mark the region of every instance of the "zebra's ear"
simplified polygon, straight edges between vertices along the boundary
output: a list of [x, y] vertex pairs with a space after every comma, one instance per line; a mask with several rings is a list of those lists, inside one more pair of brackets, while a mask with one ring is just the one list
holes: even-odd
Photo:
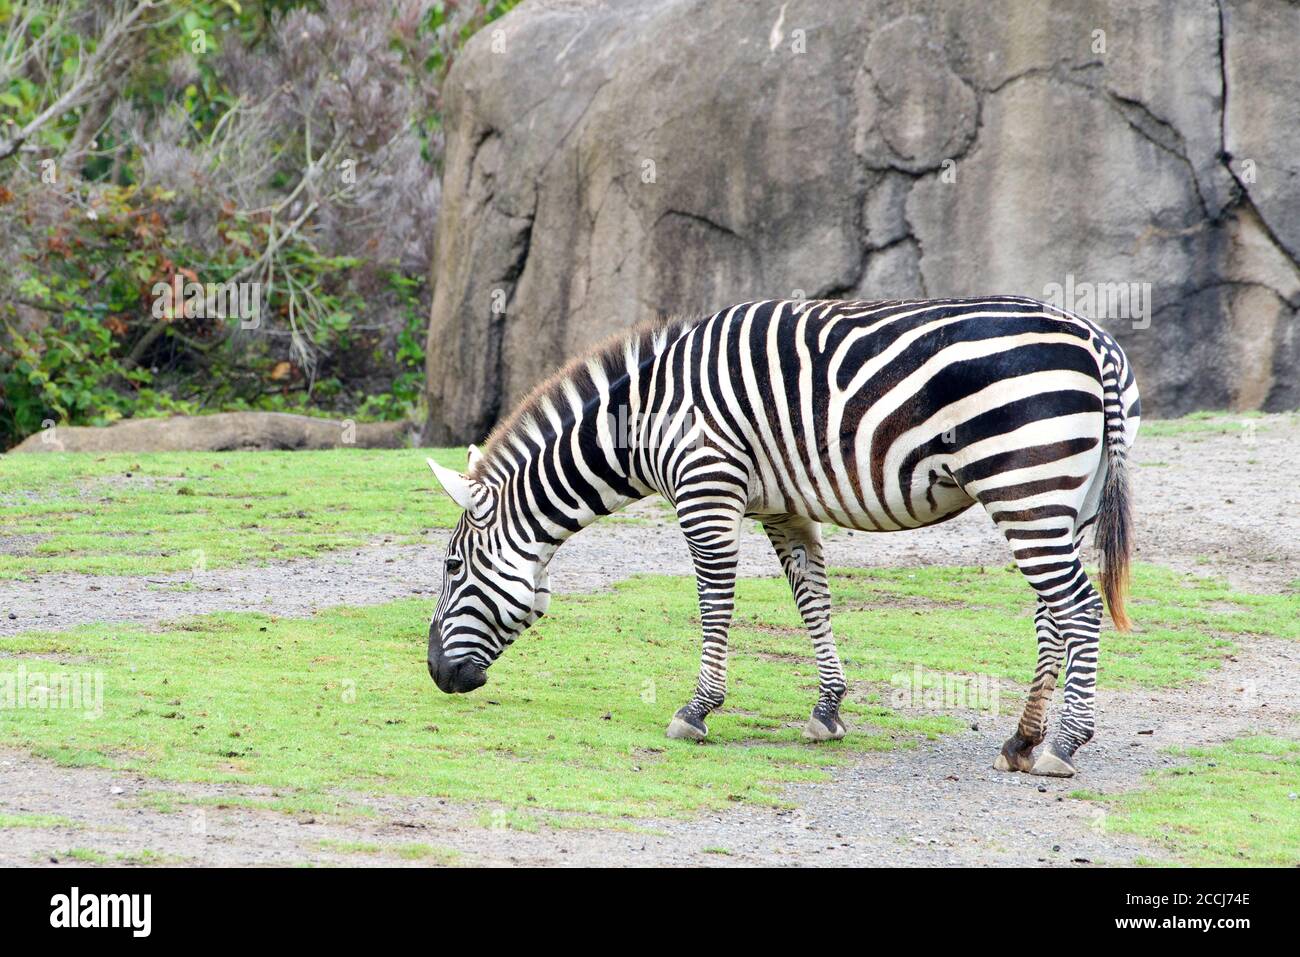
[[468, 470], [472, 473], [483, 459], [483, 455], [476, 445], [471, 444], [468, 448]]
[[474, 504], [471, 492], [471, 482], [467, 477], [450, 469], [441, 466], [431, 458], [425, 459], [447, 494], [462, 508], [468, 510]]

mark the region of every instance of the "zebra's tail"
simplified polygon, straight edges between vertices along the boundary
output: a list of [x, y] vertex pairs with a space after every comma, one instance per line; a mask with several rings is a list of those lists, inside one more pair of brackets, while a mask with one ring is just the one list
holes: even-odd
[[1117, 360], [1103, 364], [1103, 375], [1107, 468], [1100, 500], [1094, 540], [1101, 557], [1100, 579], [1105, 602], [1117, 630], [1123, 632], [1130, 630], [1130, 622], [1125, 609], [1125, 599], [1129, 586], [1130, 554], [1133, 540], [1131, 496], [1126, 463], [1126, 428], [1121, 379], [1122, 366]]

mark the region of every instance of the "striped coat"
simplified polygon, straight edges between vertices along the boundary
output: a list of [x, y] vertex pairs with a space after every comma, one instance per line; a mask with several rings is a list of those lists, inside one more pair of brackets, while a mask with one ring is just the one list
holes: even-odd
[[[819, 525], [826, 522], [867, 531], [898, 531], [941, 523], [979, 502], [1005, 538], [1037, 601], [1038, 666], [1024, 714], [995, 762], [1001, 769], [1073, 774], [1073, 754], [1093, 734], [1095, 674], [1102, 602], [1083, 570], [1080, 552], [1085, 530], [1094, 524], [1102, 560], [1101, 585], [1117, 627], [1127, 626], [1122, 596], [1132, 535], [1124, 457], [1136, 434], [1141, 408], [1132, 371], [1116, 341], [1088, 320], [1027, 298], [995, 297], [980, 299], [872, 302], [766, 301], [739, 304], [708, 317], [644, 327], [573, 361], [521, 402], [461, 474], [429, 463], [466, 513], [450, 539], [443, 589], [430, 629], [429, 672], [444, 691], [465, 691], [483, 684], [490, 662], [547, 608], [547, 562], [569, 534], [639, 498], [658, 493], [674, 505], [696, 565], [704, 650], [696, 692], [670, 722], [669, 736], [699, 739], [708, 733], [704, 718], [723, 701], [740, 523], [747, 515], [761, 521], [789, 579], [818, 656], [820, 693], [804, 733], [816, 741], [844, 736], [840, 706], [846, 687], [831, 629]], [[1032, 750], [1046, 739], [1046, 708], [1062, 667], [1067, 675], [1059, 730], [1035, 761]]]

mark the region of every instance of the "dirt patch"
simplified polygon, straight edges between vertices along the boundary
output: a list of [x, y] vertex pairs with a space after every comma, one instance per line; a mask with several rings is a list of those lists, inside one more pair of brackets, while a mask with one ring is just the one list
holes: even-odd
[[49, 537], [39, 534], [24, 534], [20, 535], [0, 536], [0, 552], [11, 555], [18, 556], [29, 555], [33, 553], [38, 545]]
[[[754, 653], [756, 657], [762, 660], [776, 662], [783, 662], [800, 665], [815, 665], [816, 660], [813, 656], [788, 653], [777, 653], [758, 651]], [[774, 629], [755, 629], [764, 632], [788, 636], [792, 633], [786, 630]]]
[[836, 613], [868, 611], [885, 608], [899, 610], [910, 610], [918, 614], [928, 611], [960, 609], [965, 610], [982, 610], [985, 606], [963, 602], [952, 601], [917, 595], [901, 595], [879, 594], [866, 601], [836, 602], [834, 608]]
[[133, 470], [125, 473], [99, 476], [83, 484], [81, 489], [82, 495], [97, 495], [107, 491], [126, 489], [132, 491], [156, 491], [172, 494], [177, 486], [189, 482], [202, 481], [206, 476], [192, 478], [187, 476], [145, 475], [140, 473], [138, 464]]

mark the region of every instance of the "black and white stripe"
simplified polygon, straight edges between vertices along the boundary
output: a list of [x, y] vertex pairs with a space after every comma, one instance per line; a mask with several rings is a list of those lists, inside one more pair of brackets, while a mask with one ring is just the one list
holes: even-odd
[[[546, 564], [563, 541], [592, 521], [654, 492], [673, 502], [696, 566], [704, 649], [696, 692], [669, 725], [672, 737], [704, 737], [706, 715], [723, 702], [741, 520], [756, 516], [767, 530], [813, 640], [820, 680], [819, 698], [805, 732], [816, 740], [843, 736], [839, 707], [846, 685], [830, 626], [830, 601], [819, 533], [822, 521], [867, 531], [897, 531], [937, 524], [980, 502], [1004, 535], [1037, 600], [1038, 665], [1025, 714], [997, 760], [1000, 768], [1072, 774], [1072, 754], [1093, 735], [1095, 675], [1102, 601], [1085, 574], [1079, 553], [1085, 529], [1097, 521], [1106, 597], [1117, 625], [1124, 627], [1123, 590], [1131, 535], [1124, 457], [1136, 434], [1141, 408], [1132, 372], [1116, 341], [1090, 321], [1027, 298], [995, 298], [874, 302], [763, 301], [740, 304], [703, 319], [673, 320], [634, 332], [573, 362], [530, 395], [472, 458], [466, 476], [433, 465], [447, 491], [468, 511], [451, 537], [444, 588], [430, 629], [430, 671], [444, 690], [469, 690], [483, 683], [487, 666], [546, 608]], [[1064, 709], [1058, 733], [1035, 763], [1031, 749], [1044, 740], [1047, 702], [1064, 666]]]

